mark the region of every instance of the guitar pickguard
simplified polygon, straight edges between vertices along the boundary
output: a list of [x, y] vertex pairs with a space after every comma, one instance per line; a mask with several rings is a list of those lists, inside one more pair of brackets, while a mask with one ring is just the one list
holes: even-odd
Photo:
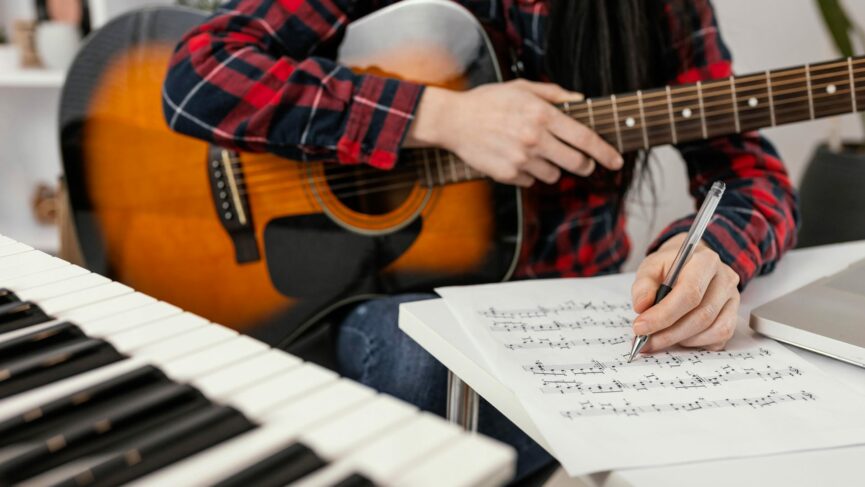
[[[267, 224], [264, 233], [264, 242], [269, 274], [274, 287], [282, 294], [294, 297], [343, 296], [347, 294], [376, 294], [393, 292], [394, 285], [381, 271], [401, 256], [416, 240], [422, 229], [422, 219], [418, 218], [398, 231], [382, 236], [369, 236], [347, 231], [324, 214], [312, 214], [283, 217], [273, 220]], [[301, 276], [315, 276], [315, 279], [305, 279]], [[369, 272], [375, 268], [379, 272]]]

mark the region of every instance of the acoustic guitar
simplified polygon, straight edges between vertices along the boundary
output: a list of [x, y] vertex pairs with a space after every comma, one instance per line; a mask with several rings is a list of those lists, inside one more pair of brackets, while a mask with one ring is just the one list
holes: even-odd
[[[287, 344], [341, 305], [379, 295], [429, 289], [438, 285], [506, 280], [513, 272], [520, 249], [522, 229], [520, 190], [491, 182], [444, 150], [404, 150], [394, 171], [287, 160], [271, 155], [233, 152], [169, 131], [161, 111], [161, 87], [172, 51], [182, 35], [205, 18], [201, 12], [167, 7], [138, 11], [116, 19], [91, 36], [71, 67], [61, 99], [62, 153], [76, 228], [87, 266], [156, 297], [276, 344]], [[681, 143], [855, 111], [865, 103], [863, 59], [847, 59], [814, 65], [586, 100], [558, 107], [591, 128], [624, 153], [660, 145]], [[350, 24], [335, 58], [359, 71], [382, 74], [460, 90], [503, 80], [496, 57], [481, 26], [466, 9], [445, 0], [415, 0], [395, 4]]]

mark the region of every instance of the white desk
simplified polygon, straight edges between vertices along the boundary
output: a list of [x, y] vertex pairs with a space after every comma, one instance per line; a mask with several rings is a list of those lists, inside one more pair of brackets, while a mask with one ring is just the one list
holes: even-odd
[[[811, 486], [820, 485], [865, 485], [865, 445], [861, 446], [748, 458], [695, 463], [673, 466], [621, 470], [572, 479], [572, 484], [609, 487], [630, 486], [715, 486], [719, 487], [757, 485]], [[511, 390], [494, 378], [490, 371], [473, 359], [480, 355], [441, 299], [403, 304], [400, 311], [400, 328], [540, 444], [546, 446], [536, 427]], [[754, 280], [743, 295], [739, 333], [749, 333], [747, 318], [751, 309], [819, 278], [837, 272], [853, 262], [865, 258], [865, 241], [794, 251], [786, 256], [773, 274]], [[791, 347], [800, 356], [865, 392], [865, 369], [860, 368]], [[633, 278], [632, 273], [603, 277], [628, 290]]]

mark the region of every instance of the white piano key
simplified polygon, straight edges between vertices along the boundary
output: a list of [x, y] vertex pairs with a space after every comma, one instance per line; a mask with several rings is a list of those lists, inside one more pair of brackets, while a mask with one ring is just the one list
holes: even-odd
[[39, 252], [28, 252], [20, 256], [32, 256], [26, 258], [22, 264], [20, 260], [16, 262], [9, 261], [7, 266], [3, 266], [2, 259], [0, 259], [0, 287], [4, 286], [7, 279], [12, 279], [48, 270], [64, 268], [72, 265], [60, 259], [48, 256], [42, 257]]
[[113, 363], [30, 391], [7, 398], [0, 402], [0, 421], [25, 412], [47, 402], [73, 393], [81, 389], [92, 386], [147, 364], [145, 360], [138, 358], [133, 358]]
[[2, 286], [18, 293], [34, 287], [43, 286], [49, 284], [63, 281], [75, 277], [90, 274], [89, 270], [73, 265], [66, 265], [68, 266], [43, 271], [14, 278], [3, 279]]
[[252, 381], [259, 382], [298, 366], [302, 363], [300, 359], [281, 351], [272, 349], [233, 365], [193, 380], [192, 384], [208, 396], [216, 400], [220, 400], [233, 393]]
[[406, 473], [392, 480], [387, 484], [396, 486], [431, 487], [447, 486], [458, 487], [491, 487], [505, 484], [513, 478], [515, 471], [516, 453], [513, 449], [479, 435], [462, 435], [458, 440], [435, 452], [410, 468]]
[[149, 344], [132, 352], [134, 356], [148, 359], [159, 365], [197, 351], [205, 349], [216, 344], [234, 338], [238, 333], [223, 326], [212, 324], [208, 326], [203, 326], [186, 331], [165, 340]]
[[307, 487], [336, 484], [354, 473], [359, 473], [377, 484], [391, 485], [393, 480], [406, 472], [414, 465], [458, 438], [461, 432], [456, 426], [445, 423], [439, 418], [427, 413], [422, 413], [415, 418], [401, 425], [382, 436], [318, 472], [311, 474], [294, 484], [295, 487]]
[[270, 348], [263, 343], [245, 336], [236, 336], [238, 337], [217, 344], [211, 347], [164, 365], [163, 370], [173, 378], [181, 382], [186, 382], [209, 372], [223, 368], [249, 357], [266, 351]]
[[[65, 321], [71, 322], [77, 326], [88, 336], [99, 338], [128, 329], [137, 325], [172, 315], [181, 313], [180, 309], [164, 303], [159, 303], [154, 299], [140, 293], [133, 293], [66, 312], [56, 314], [53, 320], [12, 331], [0, 335], [0, 342], [10, 340], [22, 335], [40, 331]], [[135, 313], [137, 320], [126, 320], [120, 319], [128, 313]], [[107, 321], [103, 319], [95, 319], [105, 316], [109, 317]], [[150, 305], [138, 306], [149, 301]]]
[[115, 282], [96, 286], [80, 291], [71, 293], [40, 301], [38, 304], [46, 313], [54, 315], [95, 303], [107, 300], [111, 298], [126, 294], [131, 294], [134, 290], [124, 285]]
[[78, 277], [57, 282], [50, 283], [20, 291], [17, 295], [23, 300], [31, 300], [41, 305], [41, 301], [102, 285], [112, 282], [103, 276], [97, 274], [89, 273]]
[[304, 364], [285, 373], [259, 383], [236, 394], [227, 400], [230, 404], [236, 407], [250, 418], [259, 418], [266, 412], [286, 401], [337, 380], [338, 376], [333, 372], [312, 364]]
[[33, 248], [25, 244], [21, 243], [12, 243], [14, 244], [5, 245], [0, 248], [0, 257], [4, 257], [34, 250]]
[[166, 364], [212, 345], [232, 338], [238, 335], [218, 325], [202, 327], [145, 348], [129, 359], [117, 362], [22, 393], [0, 401], [0, 421], [25, 412], [44, 403], [67, 395], [130, 371], [136, 368], [149, 364], [159, 368]]
[[182, 314], [184, 312], [179, 308], [163, 302], [157, 302], [157, 303], [134, 309], [91, 322], [82, 323], [86, 328], [87, 334], [92, 333], [96, 336], [102, 336], [106, 334], [113, 333], [134, 328], [134, 327], [166, 318]]
[[10, 238], [0, 235], [0, 245], [7, 245], [12, 243], [16, 243], [16, 241], [15, 241]]
[[372, 399], [376, 394], [373, 390], [360, 384], [345, 379], [341, 379], [298, 399], [268, 411], [261, 418], [267, 423], [279, 422], [283, 428], [299, 431], [316, 425], [319, 420], [339, 413], [356, 404]]
[[123, 295], [93, 304], [73, 309], [67, 312], [58, 313], [57, 317], [77, 324], [83, 324], [99, 320], [106, 317], [110, 317], [126, 311], [135, 310], [157, 302], [155, 299], [144, 294], [135, 292], [135, 293]]
[[35, 332], [37, 332], [63, 322], [60, 320], [50, 320], [46, 322], [7, 332], [0, 335], [0, 343], [17, 338], [20, 336]]
[[295, 443], [298, 433], [327, 421], [334, 415], [371, 400], [376, 395], [372, 390], [346, 380], [342, 380], [324, 387], [309, 395], [292, 402], [286, 410], [289, 413], [280, 419], [209, 449], [131, 484], [136, 486], [183, 485], [211, 485]]
[[132, 352], [138, 349], [199, 328], [205, 328], [210, 323], [205, 319], [190, 313], [186, 313], [121, 331], [115, 334], [108, 335], [104, 338], [122, 353]]
[[418, 410], [414, 407], [381, 393], [374, 400], [364, 404], [324, 424], [303, 433], [300, 437], [299, 441], [315, 450], [320, 456], [329, 460], [334, 460], [345, 456], [362, 444], [366, 443], [399, 424], [418, 414]]

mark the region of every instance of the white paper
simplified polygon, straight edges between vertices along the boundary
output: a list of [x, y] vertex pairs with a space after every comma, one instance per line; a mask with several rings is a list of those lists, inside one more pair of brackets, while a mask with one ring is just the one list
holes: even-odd
[[513, 390], [570, 476], [614, 469], [758, 455], [865, 443], [865, 396], [836, 381], [774, 341], [739, 331], [723, 352], [680, 350], [637, 357], [631, 365], [626, 363], [633, 336], [630, 325], [636, 314], [631, 310], [628, 290], [610, 287], [609, 280], [585, 279], [559, 279], [437, 289], [499, 380]]

